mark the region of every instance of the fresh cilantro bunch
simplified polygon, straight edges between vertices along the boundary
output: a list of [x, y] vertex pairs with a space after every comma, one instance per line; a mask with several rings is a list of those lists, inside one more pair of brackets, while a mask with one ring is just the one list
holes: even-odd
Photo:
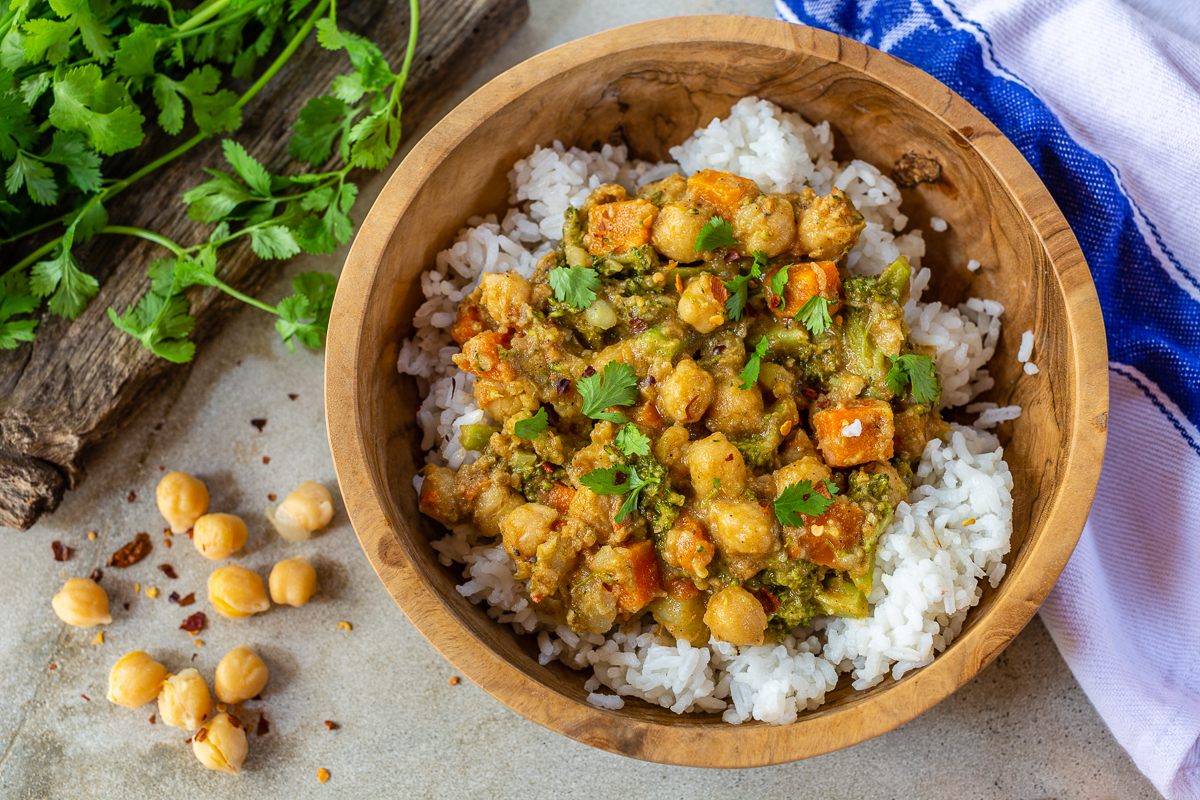
[[[244, 237], [261, 259], [285, 259], [301, 252], [329, 253], [352, 237], [354, 225], [349, 216], [358, 188], [347, 180], [353, 168], [380, 169], [390, 161], [400, 142], [401, 93], [413, 58], [418, 20], [418, 0], [410, 0], [411, 27], [402, 69], [395, 73], [374, 43], [337, 27], [337, 0], [204, 0], [187, 11], [155, 0], [0, 0], [0, 248], [45, 231], [62, 231], [0, 275], [0, 347], [11, 348], [33, 338], [37, 320], [12, 318], [36, 312], [44, 302], [51, 313], [74, 319], [100, 287], [78, 262], [72, 250], [97, 234], [136, 236], [156, 243], [172, 254], [150, 266], [150, 290], [121, 316], [109, 309], [112, 322], [157, 354], [174, 361], [190, 361], [195, 347], [186, 339], [194, 324], [183, 292], [192, 286], [211, 286], [277, 316], [276, 328], [291, 350], [296, 340], [312, 348], [323, 343], [336, 282], [333, 276], [307, 272], [293, 280], [294, 294], [273, 307], [237, 292], [217, 278], [220, 247]], [[295, 54], [314, 29], [323, 47], [345, 51], [354, 70], [333, 80], [330, 94], [309, 100], [297, 119], [288, 151], [296, 160], [332, 170], [273, 176], [232, 139], [222, 142], [230, 172], [211, 170], [210, 179], [183, 195], [190, 219], [213, 226], [205, 242], [186, 248], [150, 230], [110, 224], [104, 203], [214, 135], [238, 130], [244, 107]], [[190, 120], [195, 132], [168, 153], [122, 178], [105, 175], [106, 157], [139, 146], [154, 123], [169, 137], [181, 134]], [[226, 86], [229, 77], [255, 81], [240, 95]], [[264, 70], [256, 68], [280, 41], [284, 46]], [[159, 113], [150, 123], [141, 112], [151, 100]]]

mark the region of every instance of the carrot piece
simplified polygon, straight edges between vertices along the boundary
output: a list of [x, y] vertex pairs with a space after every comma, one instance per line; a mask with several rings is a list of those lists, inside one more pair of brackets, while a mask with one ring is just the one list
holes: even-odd
[[693, 197], [715, 208], [720, 216], [728, 221], [732, 221], [738, 209], [747, 202], [753, 200], [761, 193], [755, 182], [732, 173], [708, 169], [698, 172], [687, 179], [688, 188]]
[[[826, 463], [831, 467], [847, 467], [874, 461], [884, 461], [893, 458], [895, 433], [893, 415], [890, 404], [880, 400], [852, 400], [844, 405], [818, 410], [813, 414], [812, 421], [815, 433]], [[851, 435], [844, 432], [846, 428], [855, 424], [860, 423], [858, 435]]]
[[591, 255], [600, 255], [623, 249], [642, 246], [650, 242], [652, 227], [658, 213], [658, 208], [646, 200], [636, 199], [605, 204], [594, 207], [588, 214], [588, 250]]

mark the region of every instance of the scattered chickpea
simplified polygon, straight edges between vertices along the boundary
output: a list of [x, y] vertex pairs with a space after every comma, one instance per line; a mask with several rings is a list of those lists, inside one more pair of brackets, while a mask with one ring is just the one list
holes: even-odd
[[332, 496], [325, 487], [315, 481], [305, 481], [291, 493], [275, 508], [270, 507], [266, 508], [266, 515], [282, 537], [292, 540], [302, 540], [310, 538], [312, 533], [326, 526], [334, 515]]
[[209, 504], [209, 495], [206, 487], [202, 481], [184, 472], [174, 471], [163, 476], [156, 489], [156, 497], [159, 511], [170, 525], [173, 533], [184, 533], [207, 511]]
[[249, 570], [239, 566], [230, 565], [215, 570], [208, 579], [208, 598], [218, 613], [230, 619], [242, 618], [268, 610], [271, 605], [266, 589], [260, 576]]
[[87, 533], [88, 539], [92, 541], [96, 540], [97, 536], [97, 532], [93, 531], [91, 531]]
[[248, 743], [244, 730], [232, 721], [228, 714], [220, 713], [202, 727], [193, 738], [192, 743], [193, 751], [200, 762], [209, 769], [235, 775], [239, 774], [248, 750]]
[[266, 685], [269, 677], [269, 670], [260, 657], [248, 647], [243, 645], [232, 650], [223, 657], [216, 668], [214, 687], [218, 700], [228, 704], [241, 702], [258, 696]]
[[315, 570], [303, 555], [283, 560], [275, 564], [269, 577], [269, 588], [272, 601], [278, 604], [285, 604], [297, 607], [305, 605], [316, 591], [317, 587]]
[[196, 669], [188, 668], [177, 674], [169, 676], [163, 684], [158, 697], [159, 716], [165, 724], [191, 731], [198, 728], [211, 711], [213, 704], [206, 682]]
[[193, 523], [193, 542], [199, 553], [212, 560], [221, 560], [239, 550], [245, 545], [248, 533], [246, 523], [239, 517], [233, 514], [216, 513], [203, 515]]
[[67, 580], [60, 592], [53, 597], [51, 603], [53, 609], [60, 619], [66, 623], [74, 626], [85, 627], [112, 623], [112, 618], [109, 612], [109, 601], [105, 590], [94, 581], [88, 578], [72, 578]]
[[107, 699], [111, 702], [131, 708], [137, 708], [155, 699], [168, 675], [166, 668], [143, 651], [134, 651], [127, 654], [115, 663], [110, 672]]
[[319, 782], [323, 783], [327, 782], [330, 778], [330, 774], [328, 770], [323, 768], [318, 769], [317, 777]]

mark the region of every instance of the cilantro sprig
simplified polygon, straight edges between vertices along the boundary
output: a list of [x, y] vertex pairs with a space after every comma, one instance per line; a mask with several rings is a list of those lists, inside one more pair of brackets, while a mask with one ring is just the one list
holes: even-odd
[[536, 414], [531, 417], [519, 420], [514, 425], [514, 435], [519, 438], [527, 440], [531, 440], [535, 438], [548, 427], [548, 416], [544, 407], [540, 407]]
[[702, 228], [694, 245], [694, 251], [698, 253], [712, 251], [722, 247], [729, 247], [737, 245], [738, 241], [733, 234], [731, 224], [718, 216], [713, 216]]
[[[33, 339], [37, 321], [12, 319], [16, 315], [36, 313], [44, 303], [51, 313], [74, 319], [100, 288], [78, 261], [75, 249], [96, 234], [135, 236], [159, 244], [172, 254], [150, 266], [150, 289], [121, 315], [109, 309], [111, 321], [156, 354], [174, 361], [189, 361], [195, 349], [187, 339], [194, 324], [184, 292], [192, 285], [211, 286], [277, 316], [276, 328], [291, 350], [296, 340], [313, 348], [323, 343], [336, 283], [334, 276], [307, 272], [293, 280], [294, 294], [273, 306], [243, 295], [220, 280], [220, 248], [243, 238], [261, 259], [284, 259], [302, 252], [328, 253], [351, 239], [355, 226], [349, 215], [358, 188], [348, 180], [352, 169], [382, 169], [400, 144], [400, 97], [414, 56], [419, 4], [412, 0], [408, 46], [400, 70], [394, 71], [375, 43], [337, 27], [338, 0], [208, 0], [185, 10], [154, 0], [50, 0], [49, 7], [30, 0], [11, 0], [0, 9], [0, 249], [9, 250], [38, 232], [58, 233], [0, 275], [0, 348], [11, 348]], [[236, 132], [242, 122], [242, 109], [296, 53], [313, 31], [323, 48], [345, 51], [352, 71], [333, 79], [328, 95], [310, 99], [299, 113], [288, 148], [292, 157], [319, 169], [272, 174], [231, 139], [222, 143], [229, 171], [209, 170], [209, 179], [183, 195], [190, 219], [212, 227], [205, 241], [186, 248], [152, 231], [109, 223], [105, 206], [116, 196], [216, 134]], [[107, 175], [108, 157], [138, 146], [154, 124], [167, 136], [178, 136], [190, 120], [196, 131], [165, 154], [124, 176]], [[238, 95], [230, 79], [243, 80], [251, 87]], [[268, 53], [277, 54], [263, 70], [257, 64]]]
[[593, 419], [623, 424], [627, 420], [622, 414], [604, 410], [613, 406], [631, 406], [637, 401], [637, 376], [632, 366], [616, 361], [605, 364], [602, 372], [580, 379], [576, 385], [583, 399], [582, 414]]
[[813, 517], [818, 517], [824, 514], [834, 502], [832, 498], [839, 492], [835, 484], [827, 480], [823, 481], [829, 497], [820, 494], [811, 481], [803, 480], [785, 487], [774, 503], [775, 515], [782, 526], [789, 527], [801, 527], [805, 524], [801, 514]]
[[596, 270], [583, 266], [553, 268], [548, 274], [549, 283], [553, 291], [555, 299], [581, 311], [588, 308], [595, 302], [600, 281]]
[[907, 386], [911, 385], [913, 398], [917, 403], [931, 404], [936, 402], [941, 393], [941, 387], [935, 364], [931, 357], [926, 355], [904, 354], [895, 359], [886, 377], [886, 385], [896, 395], [904, 395]]
[[748, 301], [749, 285], [751, 281], [761, 279], [766, 266], [767, 256], [762, 250], [753, 252], [754, 258], [749, 275], [739, 275], [725, 282], [725, 287], [729, 295], [725, 303], [726, 315], [732, 322], [741, 319]]
[[749, 357], [745, 366], [739, 376], [740, 382], [739, 388], [744, 391], [749, 389], [758, 379], [762, 360], [769, 350], [769, 341], [764, 337], [757, 342], [754, 350]]
[[650, 448], [650, 439], [645, 435], [634, 425], [630, 423], [623, 426], [615, 438], [614, 443], [620, 450], [628, 456], [648, 456]]
[[630, 513], [636, 509], [640, 495], [643, 489], [655, 481], [641, 479], [634, 467], [620, 465], [610, 468], [598, 468], [580, 477], [582, 485], [599, 495], [627, 495], [614, 519], [619, 523], [623, 523]]
[[784, 265], [773, 275], [770, 281], [770, 290], [775, 295], [782, 295], [787, 284], [788, 280], [788, 273], [791, 265]]
[[819, 295], [813, 295], [800, 309], [794, 318], [802, 322], [813, 336], [819, 335], [832, 326], [832, 320], [829, 310], [829, 300]]

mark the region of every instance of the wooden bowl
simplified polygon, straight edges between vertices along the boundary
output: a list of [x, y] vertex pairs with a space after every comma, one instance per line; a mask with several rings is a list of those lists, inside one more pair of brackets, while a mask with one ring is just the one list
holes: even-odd
[[[1028, 622], [1059, 575], [1079, 537], [1098, 481], [1107, 424], [1107, 357], [1100, 307], [1084, 258], [1064, 218], [1028, 163], [992, 124], [948, 87], [909, 64], [837, 35], [779, 22], [735, 17], [689, 17], [649, 22], [602, 33], [545, 52], [496, 78], [452, 112], [416, 146], [389, 181], [367, 217], [346, 261], [330, 324], [326, 361], [326, 405], [331, 449], [345, 502], [362, 546], [388, 591], [417, 628], [463, 674], [515, 711], [553, 730], [594, 746], [645, 760], [692, 766], [745, 767], [791, 761], [849, 746], [894, 728], [930, 708], [979, 672]], [[518, 637], [455, 592], [462, 571], [442, 567], [427, 542], [443, 533], [419, 512], [411, 478], [422, 462], [414, 413], [420, 401], [413, 381], [396, 373], [398, 348], [422, 299], [418, 278], [471, 215], [505, 212], [509, 171], [516, 160], [556, 139], [586, 148], [623, 139], [636, 157], [656, 160], [745, 95], [762, 96], [813, 121], [831, 120], [842, 148], [886, 171], [909, 149], [939, 160], [943, 180], [905, 191], [904, 211], [924, 230], [932, 214], [949, 221], [949, 232], [929, 234], [925, 263], [936, 275], [931, 296], [957, 303], [969, 293], [1004, 303], [1004, 338], [990, 366], [998, 385], [987, 399], [1023, 406], [1021, 418], [999, 430], [1015, 482], [1012, 546], [1006, 578], [971, 611], [961, 635], [931, 665], [860, 693], [844, 678], [823, 706], [789, 726], [727, 725], [716, 715], [683, 715], [633, 699], [620, 711], [599, 710], [585, 703], [584, 674], [557, 663], [540, 667], [532, 637]], [[1034, 330], [1039, 376], [1024, 376], [1015, 356], [1023, 330]], [[984, 264], [975, 274], [964, 269], [971, 257]]]

